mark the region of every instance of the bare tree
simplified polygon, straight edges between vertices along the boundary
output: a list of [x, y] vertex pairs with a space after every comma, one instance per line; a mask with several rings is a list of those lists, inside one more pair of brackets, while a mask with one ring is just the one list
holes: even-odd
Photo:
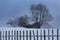
[[[35, 4], [31, 5], [30, 9], [33, 19], [37, 25], [40, 27], [45, 23], [47, 23], [53, 19], [52, 15], [50, 14], [48, 9], [44, 4], [43, 6], [40, 2], [40, 4], [34, 5]], [[38, 25], [38, 24], [39, 24], [40, 25]]]
[[25, 16], [22, 16], [18, 18], [14, 19], [16, 20], [11, 20], [6, 23], [9, 24], [9, 25], [14, 27], [18, 26], [22, 26], [22, 27], [26, 26], [28, 22], [28, 18], [27, 15], [23, 15]]
[[[29, 28], [40, 28], [42, 25], [47, 24], [48, 26], [52, 26], [48, 24], [50, 23], [47, 23], [53, 19], [53, 18], [51, 14], [50, 15], [49, 10], [44, 4], [43, 6], [40, 2], [40, 4], [34, 5], [35, 4], [31, 5], [30, 10], [31, 12], [31, 15], [33, 15], [30, 17], [27, 16], [27, 15], [19, 17], [17, 20], [10, 21], [6, 24], [9, 24], [13, 26], [17, 26]], [[32, 18], [32, 20], [35, 22], [31, 25], [32, 24], [29, 24], [31, 18], [32, 17]]]

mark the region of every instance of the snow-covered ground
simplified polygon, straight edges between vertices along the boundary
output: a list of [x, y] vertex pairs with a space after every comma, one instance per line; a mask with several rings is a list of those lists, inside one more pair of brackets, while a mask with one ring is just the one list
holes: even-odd
[[[38, 29], [30, 28], [18, 27], [19, 26], [14, 27], [7, 24], [0, 24], [0, 31], [11, 30], [36, 30]], [[44, 29], [57, 29], [58, 28], [59, 30], [60, 27], [55, 27], [49, 24], [47, 26], [46, 22], [43, 26], [40, 26], [42, 27], [37, 30]], [[33, 24], [35, 22], [31, 22], [28, 24]]]
[[[36, 30], [38, 29], [31, 28], [30, 28], [18, 27], [19, 26], [13, 27], [12, 26], [5, 24], [0, 24], [0, 31], [11, 30]], [[39, 29], [52, 29], [52, 27], [50, 25], [49, 27], [46, 25], [45, 25], [40, 28]]]

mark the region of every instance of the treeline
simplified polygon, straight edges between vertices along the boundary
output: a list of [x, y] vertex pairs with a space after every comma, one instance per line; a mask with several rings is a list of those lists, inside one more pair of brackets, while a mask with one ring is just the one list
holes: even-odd
[[20, 17], [15, 20], [7, 22], [7, 24], [9, 24], [13, 26], [16, 26], [29, 28], [39, 28], [45, 24], [45, 22], [48, 26], [48, 22], [52, 20], [53, 18], [51, 14], [49, 13], [49, 9], [44, 5], [40, 3], [41, 4], [34, 5], [36, 4], [32, 4], [29, 9], [30, 9], [30, 11], [31, 17], [30, 17], [26, 15]]

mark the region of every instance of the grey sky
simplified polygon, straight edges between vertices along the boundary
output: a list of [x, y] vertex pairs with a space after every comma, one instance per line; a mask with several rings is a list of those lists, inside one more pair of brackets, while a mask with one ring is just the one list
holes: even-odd
[[54, 18], [55, 19], [50, 22], [51, 25], [56, 27], [60, 26], [60, 21], [59, 23], [60, 19], [60, 0], [0, 0], [0, 24], [6, 23], [8, 20], [14, 19], [20, 16], [25, 14], [29, 14], [29, 8], [31, 4], [36, 4], [40, 3], [44, 4], [49, 8], [50, 12]]

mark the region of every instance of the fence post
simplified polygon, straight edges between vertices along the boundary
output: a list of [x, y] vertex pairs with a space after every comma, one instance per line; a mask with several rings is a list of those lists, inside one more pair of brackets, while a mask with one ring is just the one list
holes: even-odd
[[7, 32], [6, 30], [5, 36], [5, 40], [7, 40]]
[[45, 36], [46, 38], [45, 33], [45, 28], [44, 30], [44, 40], [46, 40], [46, 39]]
[[34, 40], [35, 40], [35, 36], [34, 31], [33, 29], [33, 34]]
[[21, 30], [20, 32], [20, 40], [21, 40]]
[[59, 30], [57, 28], [57, 40], [59, 40]]
[[1, 30], [0, 32], [0, 40], [1, 40]]
[[31, 40], [31, 30], [29, 31], [30, 33], [30, 40]]
[[26, 40], [28, 40], [28, 29], [26, 32]]
[[24, 29], [23, 31], [23, 40], [24, 40]]

